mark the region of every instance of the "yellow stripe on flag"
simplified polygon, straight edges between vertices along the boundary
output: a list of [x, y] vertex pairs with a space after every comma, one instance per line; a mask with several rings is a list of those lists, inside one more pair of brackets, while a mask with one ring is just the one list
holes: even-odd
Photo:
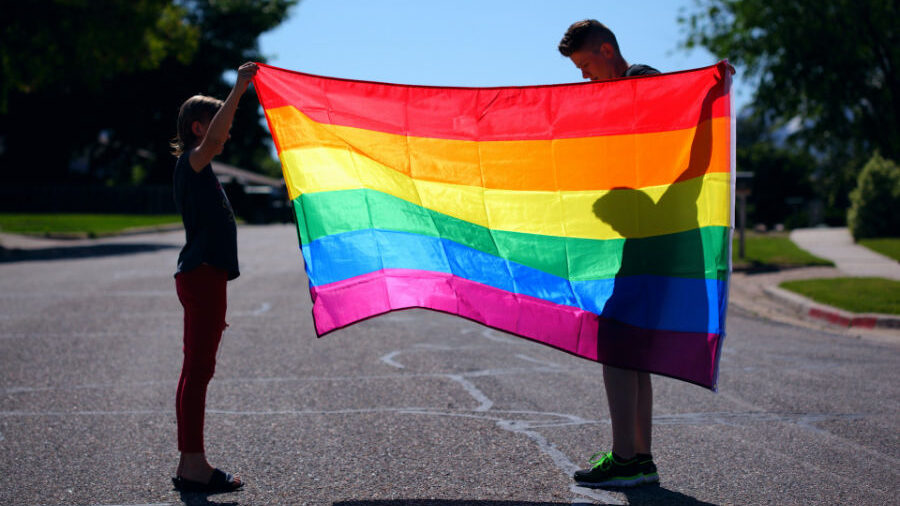
[[[674, 184], [623, 190], [569, 191], [522, 191], [486, 189], [482, 187], [416, 180], [349, 149], [321, 147], [290, 150], [280, 153], [291, 200], [300, 194], [366, 188], [389, 194], [425, 208], [492, 229], [554, 236], [605, 239], [644, 237], [673, 233], [706, 226], [730, 226], [730, 173], [714, 173]], [[602, 216], [598, 216], [598, 200], [610, 193], [615, 194], [602, 201]]]

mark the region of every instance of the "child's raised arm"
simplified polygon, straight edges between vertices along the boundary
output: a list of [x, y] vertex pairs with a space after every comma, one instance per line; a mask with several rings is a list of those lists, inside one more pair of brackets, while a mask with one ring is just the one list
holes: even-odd
[[192, 169], [197, 172], [201, 171], [217, 155], [221, 153], [225, 143], [230, 136], [229, 132], [240, 98], [246, 90], [258, 69], [256, 63], [248, 62], [239, 67], [237, 80], [223, 105], [218, 111], [207, 126], [202, 125], [197, 122], [191, 127], [200, 130], [193, 133], [203, 139], [198, 146], [190, 152], [189, 159]]

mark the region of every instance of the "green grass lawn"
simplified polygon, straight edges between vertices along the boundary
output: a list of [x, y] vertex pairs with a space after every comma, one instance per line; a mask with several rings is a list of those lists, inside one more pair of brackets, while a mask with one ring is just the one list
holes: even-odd
[[866, 247], [876, 252], [894, 259], [900, 262], [900, 238], [875, 238], [873, 239], [865, 239], [858, 241], [858, 244]]
[[747, 267], [762, 268], [768, 267], [777, 268], [813, 266], [834, 266], [833, 262], [817, 257], [799, 248], [791, 241], [786, 233], [778, 234], [760, 234], [748, 232], [745, 237], [745, 258], [739, 258], [739, 244], [738, 233], [735, 231], [732, 248], [733, 266], [737, 268]]
[[66, 214], [24, 213], [0, 213], [0, 232], [31, 235], [58, 235], [78, 237], [97, 237], [117, 234], [129, 229], [174, 224], [180, 223], [181, 219], [179, 215], [131, 215], [109, 214]]
[[779, 284], [783, 288], [801, 294], [818, 302], [840, 308], [851, 312], [862, 313], [900, 314], [900, 281], [891, 280], [882, 278], [834, 278], [830, 279], [820, 279], [789, 281]]

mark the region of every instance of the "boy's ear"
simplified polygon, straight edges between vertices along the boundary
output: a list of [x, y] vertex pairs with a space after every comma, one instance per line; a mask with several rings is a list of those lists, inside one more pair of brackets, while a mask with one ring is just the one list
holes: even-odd
[[605, 59], [611, 59], [615, 57], [616, 51], [612, 44], [605, 41], [600, 47], [600, 52]]

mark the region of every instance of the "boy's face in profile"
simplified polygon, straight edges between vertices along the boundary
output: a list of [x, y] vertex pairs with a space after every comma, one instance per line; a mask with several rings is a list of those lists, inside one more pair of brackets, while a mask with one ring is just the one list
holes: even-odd
[[597, 47], [592, 48], [587, 46], [577, 51], [573, 52], [569, 58], [582, 73], [582, 77], [593, 81], [611, 79], [618, 77], [615, 73], [615, 50], [610, 43], [604, 43]]

